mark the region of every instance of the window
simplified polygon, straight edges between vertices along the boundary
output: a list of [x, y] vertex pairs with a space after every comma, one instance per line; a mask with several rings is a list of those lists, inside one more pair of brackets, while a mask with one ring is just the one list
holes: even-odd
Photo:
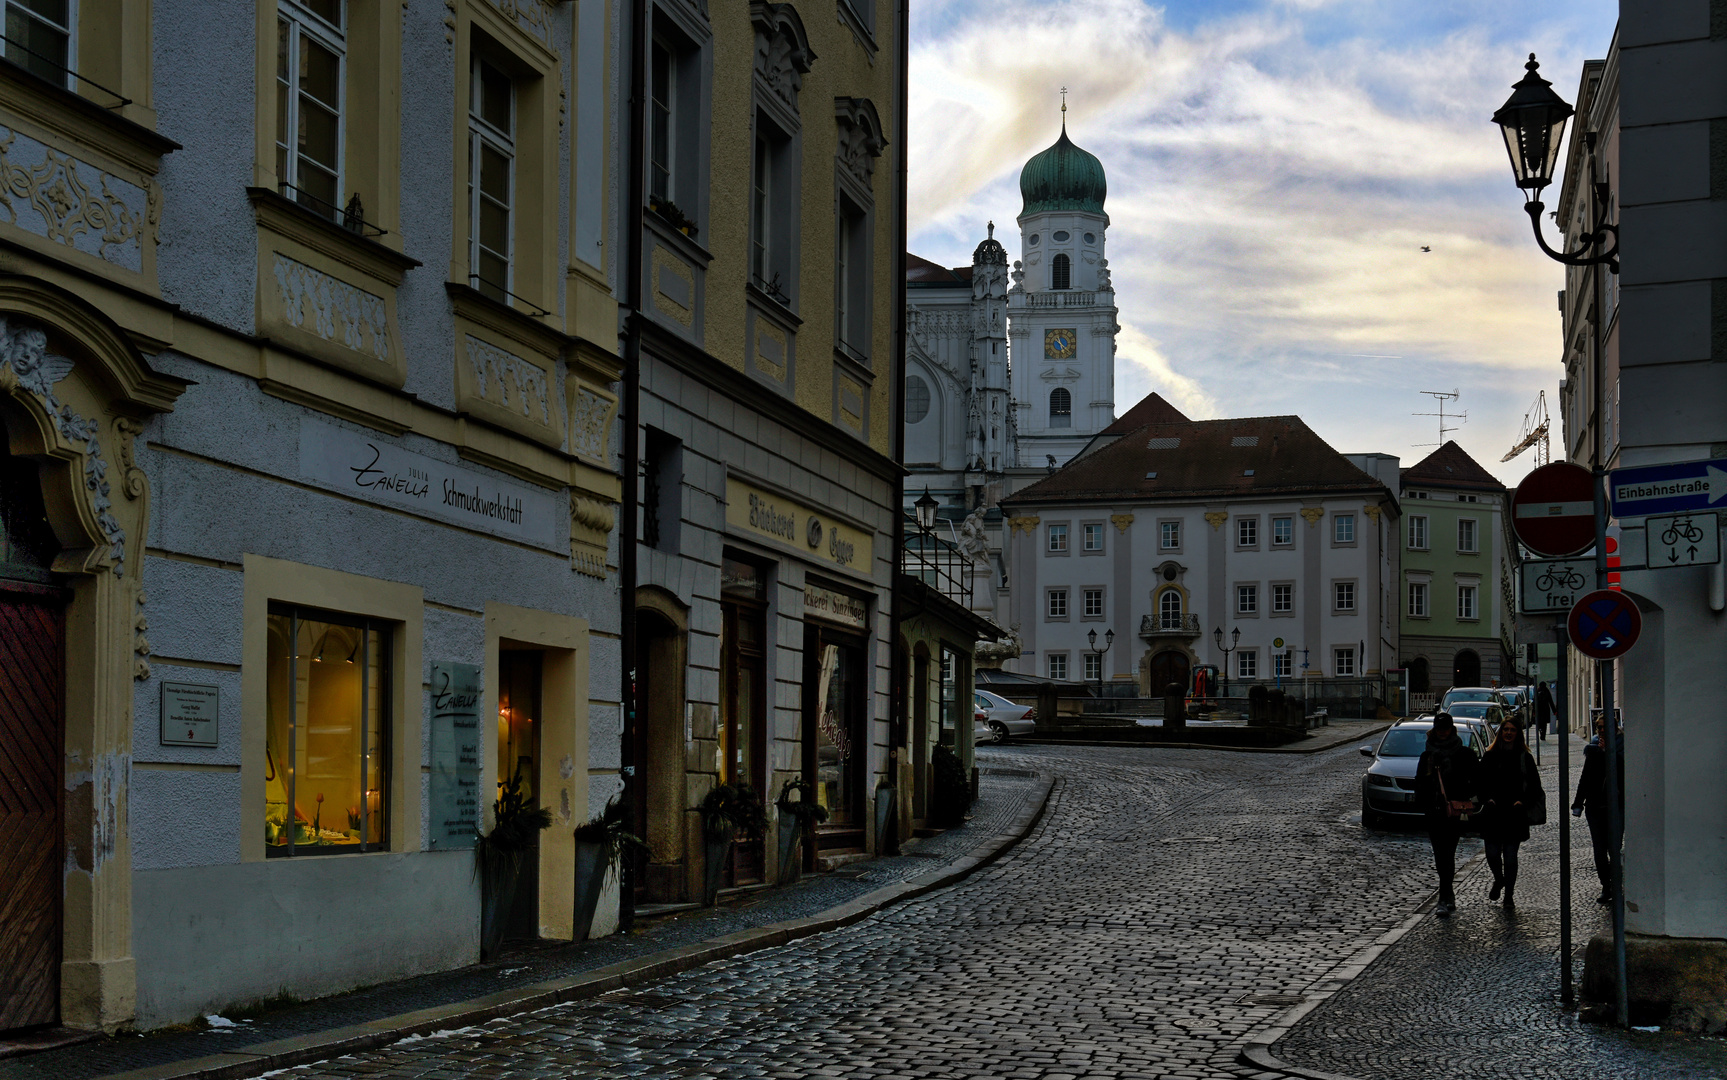
[[843, 347], [854, 359], [866, 360], [870, 352], [870, 319], [871, 250], [867, 211], [842, 192], [837, 198], [836, 243], [836, 336]]
[[484, 58], [475, 56], [470, 87], [469, 151], [470, 253], [470, 284], [495, 301], [507, 303], [514, 286], [512, 246], [515, 151], [515, 93], [511, 77]]
[[1258, 543], [1258, 518], [1237, 518], [1237, 547], [1256, 547]]
[[1477, 535], [1477, 521], [1473, 519], [1459, 519], [1457, 533], [1457, 550], [1462, 553], [1475, 553], [1479, 551]]
[[1160, 546], [1164, 549], [1179, 549], [1181, 542], [1181, 526], [1179, 522], [1172, 521], [1160, 522]]
[[1427, 550], [1429, 546], [1429, 518], [1424, 515], [1414, 515], [1409, 520], [1409, 538], [1408, 545], [1411, 550]]
[[677, 68], [671, 51], [660, 39], [652, 43], [651, 69], [651, 98], [649, 122], [649, 195], [657, 203], [663, 205], [672, 201], [675, 144], [674, 133], [674, 108]]
[[1102, 618], [1104, 614], [1104, 593], [1102, 589], [1085, 589], [1083, 593], [1083, 612], [1085, 617], [1092, 618]]
[[1064, 589], [1050, 590], [1047, 596], [1047, 614], [1050, 619], [1064, 619], [1068, 617], [1068, 591]]
[[1273, 613], [1290, 613], [1293, 608], [1293, 584], [1281, 583], [1271, 585], [1272, 607]]
[[1050, 289], [1055, 290], [1066, 290], [1071, 288], [1071, 260], [1067, 254], [1058, 254], [1053, 257], [1051, 264], [1051, 282]]
[[1060, 552], [1064, 553], [1068, 551], [1068, 524], [1051, 524], [1048, 530], [1048, 551], [1053, 552]]
[[1473, 620], [1479, 618], [1478, 611], [1478, 586], [1472, 585], [1459, 585], [1457, 589], [1457, 615], [1458, 619]]
[[665, 432], [652, 427], [646, 427], [642, 465], [641, 526], [640, 540], [648, 547], [674, 552], [680, 550], [680, 537], [682, 481], [681, 442]]
[[656, 29], [652, 40], [647, 131], [649, 205], [674, 227], [695, 224], [698, 217], [701, 156], [697, 152], [702, 80], [701, 51], [669, 20], [656, 15]]
[[1479, 503], [1479, 497], [1474, 494], [1457, 494], [1456, 501], [1464, 503]]
[[1356, 584], [1351, 581], [1334, 582], [1334, 610], [1338, 612], [1354, 612], [1356, 608]]
[[1293, 544], [1293, 519], [1289, 517], [1273, 517], [1272, 522], [1272, 545], [1277, 546], [1288, 546]]
[[1425, 618], [1429, 616], [1429, 585], [1424, 582], [1411, 582], [1408, 587], [1408, 616], [1418, 618]]
[[1242, 679], [1258, 679], [1258, 659], [1257, 650], [1243, 649], [1236, 652], [1236, 677]]
[[1104, 536], [1102, 524], [1096, 523], [1083, 525], [1083, 550], [1090, 552], [1099, 552], [1103, 550], [1103, 542]]
[[[341, 150], [343, 131], [342, 107], [345, 49], [344, 0], [306, 0], [305, 5], [282, 3], [278, 14], [276, 131], [276, 171], [284, 194], [326, 218], [336, 218], [342, 197]], [[21, 42], [28, 34], [32, 51], [44, 52], [34, 41], [48, 31], [35, 29], [48, 26], [34, 13], [57, 5], [41, 0], [29, 0], [28, 8], [17, 0], [7, 0], [6, 37]], [[62, 15], [70, 4], [60, 3]]]
[[1251, 584], [1237, 585], [1237, 614], [1254, 614], [1258, 612], [1257, 601], [1257, 584]]
[[1356, 650], [1352, 647], [1342, 647], [1333, 649], [1334, 659], [1334, 675], [1338, 677], [1352, 677], [1356, 675]]
[[[42, 79], [70, 90], [74, 88], [68, 73], [76, 67], [71, 50], [72, 27], [76, 16], [75, 0], [5, 0], [5, 41], [0, 42], [0, 55]], [[325, 0], [313, 5], [314, 9], [335, 8], [339, 19], [339, 0]]]
[[923, 378], [917, 375], [907, 375], [905, 389], [905, 419], [908, 424], [917, 424], [926, 418], [930, 411], [931, 403], [931, 395], [929, 387]]
[[265, 850], [269, 858], [386, 850], [388, 833], [387, 756], [390, 630], [379, 622], [272, 604], [268, 614], [266, 737], [264, 768]]
[[1341, 514], [1334, 517], [1334, 542], [1338, 544], [1353, 544], [1355, 540], [1355, 519], [1353, 514]]
[[1066, 388], [1058, 387], [1051, 391], [1049, 402], [1049, 426], [1053, 428], [1064, 428], [1071, 427], [1071, 419], [1072, 409], [1070, 392]]
[[1102, 679], [1102, 656], [1094, 652], [1089, 652], [1084, 655], [1084, 677], [1088, 682]]
[[1178, 631], [1182, 629], [1183, 615], [1182, 597], [1177, 589], [1169, 588], [1161, 593], [1159, 599], [1159, 629], [1169, 631]]
[[1292, 654], [1288, 652], [1274, 653], [1274, 676], [1278, 678], [1290, 678], [1292, 673]]
[[853, 15], [867, 33], [873, 36], [875, 32], [875, 25], [874, 21], [875, 7], [874, 0], [842, 0], [842, 7]]
[[1066, 680], [1068, 675], [1068, 655], [1064, 653], [1051, 653], [1047, 659], [1047, 671], [1049, 679], [1060, 680]]

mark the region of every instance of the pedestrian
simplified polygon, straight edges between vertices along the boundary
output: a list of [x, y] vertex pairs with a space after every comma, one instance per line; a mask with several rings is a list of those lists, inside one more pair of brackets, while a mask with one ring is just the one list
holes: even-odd
[[[1613, 902], [1613, 870], [1619, 854], [1611, 845], [1606, 784], [1606, 752], [1603, 744], [1604, 722], [1598, 716], [1595, 721], [1595, 733], [1584, 749], [1584, 762], [1572, 806], [1572, 816], [1585, 816], [1591, 836], [1595, 868], [1601, 885], [1601, 891], [1597, 903], [1606, 904]], [[1620, 806], [1623, 807], [1623, 771], [1621, 758], [1619, 777]]]
[[1553, 694], [1547, 682], [1540, 682], [1537, 687], [1536, 696], [1536, 717], [1539, 740], [1545, 741], [1548, 728], [1553, 719], [1555, 708]]
[[1481, 831], [1485, 844], [1487, 860], [1494, 878], [1488, 899], [1499, 900], [1503, 892], [1503, 907], [1512, 910], [1519, 865], [1518, 854], [1520, 844], [1528, 840], [1530, 820], [1545, 821], [1545, 795], [1538, 772], [1522, 733], [1515, 721], [1508, 719], [1501, 723], [1493, 743], [1481, 758], [1477, 789], [1482, 799]]
[[1453, 886], [1456, 870], [1456, 850], [1463, 826], [1473, 809], [1478, 763], [1475, 754], [1458, 736], [1453, 719], [1446, 711], [1436, 713], [1417, 767], [1416, 782], [1416, 804], [1424, 809], [1439, 882], [1439, 901], [1434, 915], [1447, 919], [1457, 907]]

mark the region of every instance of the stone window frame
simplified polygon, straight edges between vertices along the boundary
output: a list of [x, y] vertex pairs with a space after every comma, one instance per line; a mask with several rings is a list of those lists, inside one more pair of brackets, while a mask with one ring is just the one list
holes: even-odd
[[[1405, 617], [1413, 619], [1430, 620], [1432, 615], [1431, 580], [1410, 578], [1406, 581], [1405, 600]], [[1416, 612], [1416, 590], [1420, 590], [1421, 610]]]
[[[1342, 678], [1360, 678], [1361, 658], [1358, 654], [1359, 650], [1356, 644], [1333, 645], [1331, 649], [1332, 669], [1333, 677]], [[1351, 670], [1347, 672], [1341, 670], [1341, 662], [1346, 654], [1348, 656]]]
[[[1256, 581], [1238, 581], [1232, 583], [1234, 594], [1233, 615], [1237, 618], [1259, 618], [1261, 613], [1261, 606], [1259, 602], [1260, 583]], [[1242, 604], [1244, 596], [1252, 601], [1252, 610], [1244, 610]], [[1245, 594], [1243, 590], [1251, 590]]]
[[1055, 586], [1044, 588], [1044, 622], [1072, 622], [1070, 596], [1071, 590], [1065, 586]]
[[[1481, 622], [1481, 584], [1479, 580], [1465, 577], [1455, 578], [1456, 619], [1460, 622]], [[1465, 589], [1469, 592], [1474, 614], [1463, 615]]]
[[[1411, 514], [1408, 520], [1407, 549], [1413, 551], [1431, 551], [1431, 519], [1429, 514]], [[1415, 534], [1418, 522], [1420, 523], [1421, 543], [1417, 544]]]
[[[1185, 536], [1185, 523], [1183, 518], [1159, 518], [1158, 523], [1158, 549], [1160, 553], [1181, 554]], [[1176, 544], [1172, 546], [1164, 544], [1164, 539], [1166, 535], [1166, 526], [1175, 526]]]
[[[1081, 539], [1080, 554], [1086, 556], [1101, 556], [1107, 554], [1106, 537], [1106, 520], [1081, 520]], [[1094, 548], [1087, 545], [1095, 528], [1098, 545]]]
[[[1099, 681], [1102, 677], [1103, 653], [1091, 650], [1087, 650], [1082, 653], [1083, 661], [1082, 673], [1084, 681], [1088, 682]], [[1095, 667], [1096, 671], [1090, 670]]]
[[[1331, 548], [1352, 548], [1358, 546], [1360, 534], [1358, 514], [1354, 511], [1332, 512], [1331, 517]], [[1349, 525], [1349, 539], [1339, 539], [1339, 531], [1346, 521]]]
[[[1333, 615], [1348, 616], [1357, 615], [1361, 612], [1359, 578], [1335, 578], [1331, 580], [1332, 605], [1330, 610]], [[1347, 607], [1341, 604], [1345, 590], [1347, 590], [1349, 603]]]
[[[1230, 677], [1240, 680], [1258, 680], [1260, 677], [1258, 673], [1258, 661], [1259, 651], [1257, 647], [1243, 647], [1235, 650], [1235, 660], [1236, 672]], [[1253, 668], [1252, 672], [1244, 669], [1250, 661]]]
[[[1234, 516], [1234, 551], [1256, 551], [1260, 549], [1260, 514], [1247, 514]], [[1251, 534], [1249, 539], [1243, 540], [1243, 533]]]
[[[1274, 580], [1267, 584], [1270, 603], [1267, 614], [1272, 618], [1294, 618], [1297, 614], [1295, 599], [1297, 582], [1293, 579]], [[1276, 592], [1277, 588], [1287, 588], [1289, 592], [1289, 606], [1287, 610], [1276, 610]]]
[[[1045, 667], [1046, 677], [1053, 680], [1067, 681], [1069, 665], [1069, 650], [1053, 650], [1045, 653]], [[1058, 665], [1061, 669], [1059, 674], [1055, 671]]]
[[[1071, 521], [1064, 520], [1045, 523], [1045, 532], [1044, 555], [1048, 557], [1068, 557], [1071, 553]], [[1055, 545], [1058, 534], [1061, 539], [1061, 545], [1058, 549]]]
[[[1475, 517], [1459, 517], [1457, 520], [1456, 553], [1460, 555], [1481, 555], [1481, 536], [1480, 519]], [[1465, 525], [1469, 526], [1471, 546], [1464, 546], [1464, 529]]]
[[[1080, 621], [1103, 622], [1107, 617], [1107, 588], [1104, 584], [1081, 585]], [[1098, 601], [1098, 613], [1094, 615], [1089, 613], [1089, 605], [1094, 593]]]
[[[1294, 548], [1297, 532], [1292, 525], [1296, 515], [1290, 514], [1286, 515], [1278, 514], [1271, 516], [1271, 525], [1269, 545], [1273, 549]], [[1288, 540], [1277, 540], [1277, 526], [1280, 522], [1288, 525]]]

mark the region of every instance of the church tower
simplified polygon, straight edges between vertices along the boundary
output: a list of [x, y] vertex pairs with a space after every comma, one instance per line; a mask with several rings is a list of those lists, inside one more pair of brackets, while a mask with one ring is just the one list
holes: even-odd
[[1019, 218], [1022, 260], [1015, 263], [1008, 299], [1014, 403], [1019, 467], [1036, 468], [1063, 464], [1114, 420], [1114, 363], [1118, 313], [1104, 250], [1109, 218], [1103, 207], [1108, 187], [1100, 160], [1071, 142], [1066, 132], [1064, 103], [1062, 133], [1055, 144], [1027, 161], [1019, 178], [1023, 205]]

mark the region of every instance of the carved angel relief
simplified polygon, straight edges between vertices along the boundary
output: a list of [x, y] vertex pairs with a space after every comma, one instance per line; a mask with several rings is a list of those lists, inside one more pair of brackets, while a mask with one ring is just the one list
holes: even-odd
[[755, 71], [769, 90], [795, 113], [798, 106], [797, 95], [801, 87], [801, 77], [810, 70], [816, 58], [797, 12], [790, 3], [769, 3], [762, 0], [753, 0], [750, 6], [752, 24], [756, 32]]

